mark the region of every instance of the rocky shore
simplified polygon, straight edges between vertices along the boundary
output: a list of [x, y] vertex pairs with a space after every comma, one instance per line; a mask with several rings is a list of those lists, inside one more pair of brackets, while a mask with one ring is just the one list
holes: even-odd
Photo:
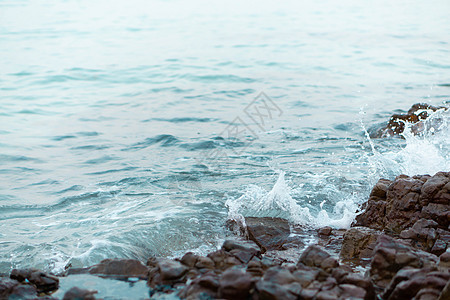
[[[60, 279], [78, 274], [88, 274], [120, 280], [146, 280], [148, 287], [148, 298], [170, 295], [185, 299], [388, 299], [450, 299], [450, 172], [440, 172], [432, 176], [427, 175], [410, 177], [401, 174], [394, 181], [380, 179], [373, 189], [369, 199], [349, 230], [336, 230], [326, 226], [317, 231], [291, 226], [286, 220], [274, 218], [246, 218], [242, 225], [231, 221], [227, 225], [242, 237], [225, 241], [220, 249], [205, 256], [199, 256], [189, 252], [179, 259], [150, 258], [146, 263], [130, 259], [107, 259], [89, 268], [69, 268], [61, 277], [33, 269], [12, 271], [7, 277], [0, 277], [0, 299], [58, 299], [51, 295], [58, 289]], [[63, 299], [95, 299], [95, 291], [79, 285], [65, 292]], [[305, 236], [316, 237], [307, 244]]]
[[[74, 286], [57, 295], [61, 289], [60, 281], [84, 274], [98, 278], [106, 278], [128, 282], [131, 286], [136, 282], [145, 281], [147, 294], [142, 298], [171, 299], [316, 299], [384, 299], [388, 300], [403, 299], [450, 299], [450, 172], [440, 172], [434, 175], [407, 176], [402, 174], [393, 180], [380, 179], [373, 189], [368, 200], [361, 208], [360, 212], [349, 230], [339, 230], [327, 227], [316, 230], [291, 225], [287, 220], [276, 218], [256, 218], [248, 217], [238, 222], [229, 220], [226, 226], [237, 235], [235, 239], [225, 241], [221, 248], [202, 257], [190, 252], [177, 259], [150, 257], [146, 263], [131, 259], [108, 259], [88, 268], [68, 268], [65, 273], [57, 276], [33, 269], [15, 269], [0, 278], [0, 299], [96, 299], [97, 291], [89, 288], [89, 284]], [[379, 131], [379, 136], [398, 134], [404, 130], [404, 121], [411, 119], [421, 123], [428, 115], [422, 109], [441, 110], [418, 103], [405, 115], [394, 115], [387, 126]], [[109, 297], [106, 299], [143, 299], [130, 293], [127, 297]]]

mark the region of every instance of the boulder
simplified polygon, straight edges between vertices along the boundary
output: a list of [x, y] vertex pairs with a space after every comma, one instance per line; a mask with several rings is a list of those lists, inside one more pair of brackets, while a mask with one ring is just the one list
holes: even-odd
[[392, 115], [387, 125], [379, 129], [371, 134], [371, 138], [382, 138], [386, 137], [399, 135], [403, 133], [406, 127], [406, 123], [412, 124], [411, 128], [413, 134], [419, 134], [425, 131], [425, 127], [423, 121], [429, 117], [431, 113], [435, 112], [439, 110], [446, 110], [446, 107], [437, 107], [424, 103], [416, 103], [410, 108], [406, 114], [396, 114]]
[[447, 283], [450, 279], [450, 273], [446, 272], [439, 272], [432, 268], [427, 268], [417, 269], [411, 268], [413, 269], [402, 269], [397, 273], [388, 286], [382, 296], [383, 299], [393, 300], [410, 299], [437, 299]]
[[358, 260], [371, 258], [378, 238], [381, 234], [376, 230], [364, 227], [353, 227], [347, 231], [344, 235], [343, 242], [340, 254], [340, 258], [344, 260]]
[[137, 277], [143, 279], [148, 279], [148, 268], [139, 261], [132, 259], [104, 259], [100, 263], [89, 268], [89, 273], [91, 274], [111, 276], [124, 277]]
[[332, 268], [339, 266], [339, 264], [335, 258], [334, 258], [327, 252], [321, 247], [316, 245], [311, 245], [303, 252], [299, 260], [298, 264], [302, 264], [306, 266], [315, 267], [321, 268], [326, 271], [331, 271]]
[[59, 286], [59, 278], [55, 276], [41, 271], [36, 269], [13, 269], [10, 274], [10, 278], [22, 282], [28, 281], [35, 286], [38, 293], [48, 293], [57, 290]]
[[278, 218], [265, 217], [261, 218], [251, 217], [245, 217], [246, 230], [249, 240], [254, 241], [260, 248], [262, 253], [263, 253], [269, 250], [278, 250], [282, 249], [283, 244], [289, 242], [290, 228], [288, 221], [284, 219]]
[[374, 255], [370, 265], [369, 273], [373, 282], [380, 287], [386, 287], [397, 272], [406, 267], [413, 268], [437, 267], [438, 258], [434, 255], [428, 253], [411, 247], [401, 241], [382, 234], [378, 239], [374, 251]]
[[223, 273], [219, 281], [219, 297], [225, 299], [248, 299], [250, 295], [251, 289], [254, 283], [250, 274], [245, 272], [243, 269], [235, 268], [230, 268]]

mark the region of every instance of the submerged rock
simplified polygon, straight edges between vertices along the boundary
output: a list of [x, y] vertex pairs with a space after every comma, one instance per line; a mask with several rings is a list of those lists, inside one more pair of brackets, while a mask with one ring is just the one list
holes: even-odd
[[143, 279], [147, 279], [149, 271], [147, 267], [137, 260], [131, 259], [105, 259], [98, 264], [93, 266], [89, 268], [89, 273], [92, 274], [105, 275], [123, 277], [137, 277]]

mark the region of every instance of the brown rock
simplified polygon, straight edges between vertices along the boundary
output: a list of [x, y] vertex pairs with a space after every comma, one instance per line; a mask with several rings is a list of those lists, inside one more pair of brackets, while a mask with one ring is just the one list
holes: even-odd
[[52, 275], [35, 269], [22, 269], [24, 270], [17, 269], [13, 269], [10, 275], [10, 278], [22, 282], [26, 280], [32, 284], [36, 287], [38, 293], [47, 293], [58, 289], [59, 285], [59, 281], [58, 277]]
[[253, 283], [251, 275], [247, 273], [241, 269], [232, 268], [225, 271], [220, 279], [219, 284], [219, 297], [226, 299], [247, 299], [250, 295], [250, 291], [252, 287]]
[[19, 285], [19, 282], [16, 280], [4, 277], [0, 277], [0, 299], [8, 299], [8, 297], [12, 292], [13, 288], [18, 285]]
[[369, 228], [363, 227], [354, 227], [348, 230], [347, 230], [344, 236], [343, 242], [340, 254], [340, 257], [345, 260], [351, 260], [355, 259], [358, 260], [372, 257], [373, 252], [375, 245], [380, 233], [375, 230]]
[[319, 236], [330, 236], [332, 232], [332, 228], [330, 226], [327, 226], [320, 228], [318, 231]]
[[298, 264], [302, 264], [306, 266], [318, 267], [324, 269], [325, 271], [329, 271], [333, 268], [339, 265], [336, 259], [335, 259], [327, 252], [321, 247], [315, 245], [311, 245], [303, 252], [299, 260]]
[[288, 221], [284, 219], [278, 218], [263, 217], [265, 218], [246, 217], [245, 220], [248, 238], [253, 241], [261, 248], [261, 252], [263, 253], [269, 250], [278, 250], [282, 249], [283, 244], [287, 242], [290, 234], [290, 229]]
[[137, 277], [143, 279], [148, 279], [148, 268], [139, 261], [132, 259], [105, 259], [98, 264], [93, 266], [89, 270], [89, 274], [96, 274], [116, 276], [123, 277]]

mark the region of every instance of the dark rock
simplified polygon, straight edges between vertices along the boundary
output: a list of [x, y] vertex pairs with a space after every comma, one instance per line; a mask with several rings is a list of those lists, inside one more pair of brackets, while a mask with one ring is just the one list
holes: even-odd
[[47, 293], [58, 289], [59, 285], [59, 281], [58, 277], [52, 275], [35, 269], [13, 269], [9, 277], [16, 280], [20, 282], [24, 282], [26, 280], [32, 284], [36, 287], [38, 293]]
[[12, 292], [13, 288], [17, 286], [20, 283], [16, 280], [4, 277], [0, 277], [0, 299], [7, 299], [8, 297]]
[[324, 269], [325, 271], [329, 271], [333, 268], [337, 267], [339, 265], [336, 259], [334, 258], [320, 246], [311, 245], [303, 252], [300, 258], [298, 263], [304, 264], [305, 266], [309, 266], [318, 267]]
[[406, 269], [400, 270], [392, 280], [386, 289], [383, 295], [384, 299], [394, 300], [419, 298], [416, 296], [421, 296], [425, 298], [425, 295], [435, 295], [434, 299], [436, 299], [444, 288], [447, 283], [450, 279], [450, 273], [446, 272], [436, 272], [435, 269], [424, 268], [422, 269]]
[[247, 299], [250, 295], [250, 291], [253, 285], [252, 276], [241, 269], [232, 268], [225, 271], [220, 279], [219, 284], [219, 297], [226, 299]]
[[206, 257], [199, 257], [197, 260], [196, 264], [195, 262], [195, 267], [199, 269], [214, 269], [215, 265], [214, 261], [210, 258]]
[[332, 233], [332, 228], [330, 226], [326, 226], [324, 227], [323, 227], [318, 230], [318, 234], [321, 236], [330, 236]]
[[437, 258], [436, 256], [420, 250], [414, 249], [400, 241], [384, 235], [383, 235], [378, 238], [370, 268], [370, 275], [374, 283], [381, 287], [387, 286], [396, 273], [403, 268], [408, 267], [416, 268], [433, 267], [437, 266]]
[[355, 285], [349, 284], [342, 284], [338, 286], [338, 287], [340, 291], [340, 299], [366, 299], [367, 297], [367, 291], [363, 288]]
[[447, 283], [444, 288], [441, 292], [438, 298], [438, 300], [446, 300], [450, 299], [450, 281], [448, 282]]
[[169, 282], [176, 281], [182, 277], [186, 274], [188, 270], [186, 266], [182, 265], [180, 262], [169, 260], [163, 260], [158, 264], [159, 268], [160, 275], [163, 282]]
[[116, 276], [125, 277], [137, 277], [143, 279], [148, 279], [148, 268], [139, 261], [132, 259], [105, 259], [98, 264], [93, 266], [89, 270], [89, 274], [96, 274]]
[[425, 128], [423, 121], [429, 117], [431, 112], [435, 112], [438, 110], [445, 110], [448, 108], [442, 107], [437, 107], [424, 103], [417, 103], [410, 108], [406, 114], [396, 114], [392, 115], [387, 125], [384, 127], [371, 134], [371, 138], [382, 138], [390, 136], [398, 135], [404, 132], [406, 126], [406, 122], [412, 124], [412, 131], [415, 135], [424, 132]]
[[286, 285], [296, 281], [296, 279], [290, 271], [284, 268], [280, 267], [273, 267], [269, 269], [268, 269], [264, 275], [263, 280], [275, 283], [281, 285]]
[[450, 270], [450, 252], [447, 251], [439, 256], [439, 262], [438, 267], [443, 270]]
[[287, 300], [291, 299], [293, 300], [298, 299], [298, 296], [301, 292], [301, 288], [299, 284], [294, 282], [292, 286], [282, 286], [279, 284], [269, 281], [262, 280], [256, 283], [256, 288], [258, 295], [258, 300], [282, 300], [287, 299]]
[[179, 295], [181, 298], [192, 299], [214, 299], [218, 297], [217, 293], [219, 286], [219, 282], [217, 276], [213, 273], [207, 273], [198, 278], [194, 280], [186, 287], [181, 291]]
[[261, 252], [263, 253], [269, 250], [278, 250], [282, 249], [283, 244], [287, 243], [290, 233], [290, 227], [288, 221], [284, 219], [278, 218], [263, 217], [265, 218], [245, 217], [246, 228], [247, 234], [249, 239], [253, 241], [261, 248]]
[[375, 230], [369, 228], [363, 227], [355, 227], [348, 230], [344, 235], [343, 242], [340, 254], [340, 257], [345, 260], [351, 260], [355, 259], [358, 260], [372, 257], [373, 252], [375, 245], [380, 233]]
[[180, 262], [187, 266], [187, 267], [192, 268], [194, 267], [199, 257], [199, 256], [191, 252], [187, 252], [181, 259]]
[[[16, 286], [12, 289], [11, 293], [8, 298], [9, 299], [13, 300], [14, 299], [37, 299], [38, 292], [35, 286], [33, 285], [25, 284], [21, 284]], [[53, 299], [55, 298], [50, 298]]]
[[64, 295], [63, 300], [92, 300], [96, 299], [94, 295], [98, 291], [94, 291], [83, 289], [77, 287], [73, 287], [67, 291]]
[[215, 264], [215, 268], [221, 271], [223, 271], [231, 267], [242, 264], [243, 263], [231, 254], [230, 253], [223, 250], [218, 250], [209, 254], [206, 256], [213, 260]]

